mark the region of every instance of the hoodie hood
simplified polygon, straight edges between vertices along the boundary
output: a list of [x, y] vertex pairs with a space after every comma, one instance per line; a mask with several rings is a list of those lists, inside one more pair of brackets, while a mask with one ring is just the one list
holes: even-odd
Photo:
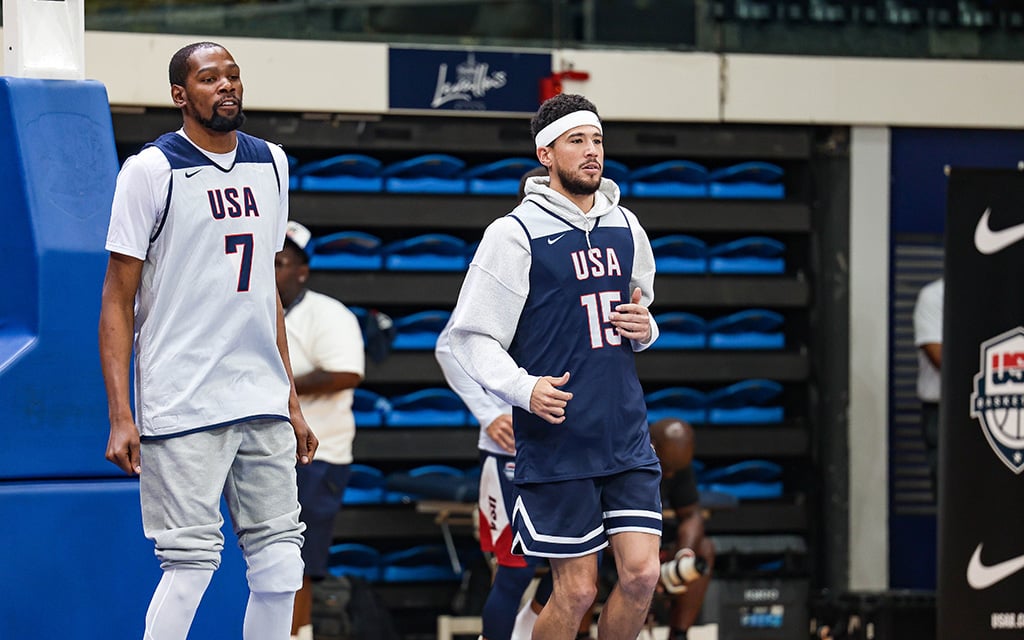
[[550, 178], [545, 176], [528, 178], [525, 185], [526, 201], [530, 201], [550, 211], [569, 224], [587, 232], [593, 229], [598, 219], [612, 211], [619, 204], [620, 192], [618, 186], [611, 180], [603, 177], [595, 196], [594, 207], [586, 214], [574, 203], [565, 196], [550, 187]]

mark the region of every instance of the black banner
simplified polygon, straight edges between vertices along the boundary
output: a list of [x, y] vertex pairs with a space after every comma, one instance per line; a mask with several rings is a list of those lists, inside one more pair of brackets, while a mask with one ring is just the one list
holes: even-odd
[[949, 178], [945, 249], [945, 274], [939, 484], [938, 640], [1024, 638], [1024, 399], [1024, 173], [1006, 170], [952, 169]]

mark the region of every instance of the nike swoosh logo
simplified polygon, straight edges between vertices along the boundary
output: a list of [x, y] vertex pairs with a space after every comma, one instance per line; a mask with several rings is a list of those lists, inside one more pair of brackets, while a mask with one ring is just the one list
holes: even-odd
[[1003, 580], [1024, 568], [1024, 554], [990, 566], [985, 566], [980, 559], [983, 544], [979, 544], [973, 554], [969, 562], [966, 575], [968, 584], [973, 588], [977, 590], [985, 589]]
[[990, 255], [998, 252], [1023, 239], [1024, 239], [1024, 223], [1015, 225], [995, 232], [989, 227], [990, 208], [986, 208], [977, 224], [974, 237], [974, 242], [978, 251], [985, 255]]
[[565, 233], [553, 238], [548, 238], [547, 240], [548, 245], [552, 245], [561, 239], [565, 234]]
[[190, 178], [199, 173], [199, 172], [203, 170], [201, 168], [195, 170], [191, 172], [186, 171], [184, 175], [185, 175], [185, 178]]

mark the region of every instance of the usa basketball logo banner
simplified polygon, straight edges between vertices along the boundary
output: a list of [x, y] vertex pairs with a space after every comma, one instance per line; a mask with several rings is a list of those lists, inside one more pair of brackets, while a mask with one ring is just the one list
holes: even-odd
[[1024, 174], [1018, 171], [953, 168], [949, 173], [945, 244], [945, 272], [939, 458], [938, 640], [976, 640], [1021, 638], [1024, 634], [1024, 500], [1024, 312], [1024, 297], [1019, 289], [1024, 279]]
[[1024, 397], [1024, 327], [1018, 327], [981, 344], [981, 369], [975, 378], [975, 386], [971, 398], [971, 416], [979, 421], [991, 448], [1003, 463], [1018, 475], [1024, 468], [1024, 414], [1021, 410]]

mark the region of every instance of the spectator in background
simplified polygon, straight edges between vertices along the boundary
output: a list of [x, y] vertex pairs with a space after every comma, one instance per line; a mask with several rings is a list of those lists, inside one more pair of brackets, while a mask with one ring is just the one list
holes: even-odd
[[306, 526], [302, 555], [305, 565], [302, 587], [296, 595], [291, 628], [292, 638], [312, 640], [312, 583], [325, 577], [334, 524], [349, 477], [355, 426], [352, 410], [353, 389], [361, 383], [364, 373], [364, 345], [357, 318], [348, 308], [334, 299], [306, 288], [309, 272], [309, 258], [306, 250], [312, 233], [301, 224], [293, 221], [288, 224], [285, 246], [275, 259], [277, 285], [282, 301], [295, 386], [304, 415], [319, 435], [318, 459], [308, 466], [297, 468], [298, 499], [301, 505], [300, 519]]
[[918, 350], [918, 368], [917, 391], [921, 404], [921, 420], [928, 462], [934, 488], [938, 491], [937, 482], [939, 427], [939, 406], [941, 389], [942, 341], [943, 324], [944, 280], [940, 278], [922, 287], [919, 293], [914, 308], [914, 340]]

